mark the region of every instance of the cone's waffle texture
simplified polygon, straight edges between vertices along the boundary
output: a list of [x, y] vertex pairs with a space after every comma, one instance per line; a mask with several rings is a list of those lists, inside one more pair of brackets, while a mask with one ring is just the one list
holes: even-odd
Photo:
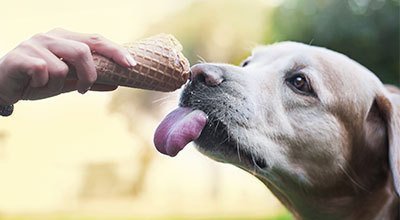
[[123, 86], [151, 90], [166, 92], [173, 91], [181, 87], [187, 80], [189, 76], [190, 66], [188, 61], [181, 52], [182, 47], [178, 40], [171, 35], [161, 34], [133, 43], [124, 45], [132, 55], [137, 63], [135, 67], [127, 68], [120, 66], [109, 59], [97, 54], [93, 54], [95, 64], [98, 76], [96, 83]]

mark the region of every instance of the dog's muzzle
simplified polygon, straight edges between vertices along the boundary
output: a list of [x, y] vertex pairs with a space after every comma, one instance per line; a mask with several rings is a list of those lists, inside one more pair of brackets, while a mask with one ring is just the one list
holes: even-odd
[[[154, 137], [154, 143], [158, 151], [169, 156], [175, 156], [189, 143], [199, 138], [204, 128], [207, 123], [208, 117], [204, 111], [197, 109], [193, 106], [180, 106], [165, 117], [156, 130]], [[190, 80], [183, 94], [188, 93], [188, 87], [195, 83], [200, 84], [205, 87], [213, 87], [217, 86], [223, 82], [223, 74], [222, 70], [206, 64], [199, 64], [192, 67]], [[210, 68], [214, 68], [211, 71]], [[191, 94], [186, 94], [187, 96]]]

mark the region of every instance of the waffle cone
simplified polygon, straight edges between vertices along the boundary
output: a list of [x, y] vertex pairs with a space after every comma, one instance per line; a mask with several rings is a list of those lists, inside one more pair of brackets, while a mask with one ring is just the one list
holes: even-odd
[[129, 68], [122, 67], [111, 60], [98, 54], [93, 54], [94, 61], [98, 76], [96, 82], [101, 84], [122, 86], [166, 92], [174, 91], [182, 86], [187, 80], [189, 76], [190, 66], [188, 61], [181, 52], [182, 47], [178, 40], [171, 35], [161, 34], [151, 37], [129, 44], [124, 45], [132, 55], [137, 63], [136, 66]]

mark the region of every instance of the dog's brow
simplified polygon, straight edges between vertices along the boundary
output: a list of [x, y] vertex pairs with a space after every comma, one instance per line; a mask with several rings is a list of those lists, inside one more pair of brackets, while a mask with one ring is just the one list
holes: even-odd
[[290, 74], [298, 72], [307, 67], [306, 66], [304, 63], [298, 62], [293, 62], [293, 64], [286, 69], [285, 72], [285, 73]]
[[257, 47], [253, 49], [250, 57], [260, 56], [258, 55], [263, 54], [265, 54], [266, 53], [268, 49], [267, 48], [269, 47], [265, 46], [260, 46], [258, 47]]

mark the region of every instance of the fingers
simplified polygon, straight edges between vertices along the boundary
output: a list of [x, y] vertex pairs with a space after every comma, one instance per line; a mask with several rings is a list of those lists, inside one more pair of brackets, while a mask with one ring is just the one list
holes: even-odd
[[33, 87], [38, 87], [45, 86], [49, 79], [49, 75], [46, 61], [43, 59], [31, 56], [24, 53], [13, 52], [12, 54], [8, 55], [6, 60], [5, 66], [8, 67], [8, 72], [16, 75], [14, 77], [23, 79], [27, 76], [30, 80], [29, 84]]
[[82, 93], [82, 94], [89, 90], [92, 85], [97, 79], [97, 75], [94, 64], [92, 55], [89, 47], [85, 44], [80, 42], [64, 39], [59, 39], [52, 41], [47, 44], [48, 49], [58, 57], [62, 57], [64, 61], [74, 66], [77, 76], [78, 80], [77, 87], [78, 92]]
[[30, 88], [35, 87], [41, 87], [45, 86], [48, 82], [49, 78], [49, 74], [47, 66], [46, 61], [40, 58], [30, 56], [20, 51], [12, 51], [6, 55], [2, 62], [0, 69], [2, 70], [1, 81], [0, 95], [1, 95], [2, 104], [14, 104], [19, 100], [23, 98], [23, 94]]
[[130, 67], [136, 65], [136, 63], [132, 57], [126, 49], [106, 39], [99, 35], [92, 35], [76, 33], [60, 29], [56, 29], [43, 36], [39, 36], [42, 38], [46, 38], [41, 42], [46, 42], [46, 46], [51, 52], [64, 59], [69, 64], [74, 65], [78, 79], [77, 90], [82, 94], [88, 91], [97, 78], [97, 74], [95, 69], [92, 55], [92, 51], [112, 59], [119, 64], [126, 67]]
[[54, 54], [48, 53], [48, 57], [46, 57], [46, 61], [48, 62], [49, 80], [47, 85], [47, 89], [54, 92], [56, 94], [57, 94], [61, 93], [64, 83], [69, 71], [67, 64], [58, 59]]
[[35, 88], [36, 87], [41, 87], [46, 85], [49, 79], [49, 75], [46, 63], [44, 60], [36, 58], [30, 57], [31, 58], [30, 62], [28, 59], [28, 63], [29, 61], [31, 65], [29, 70], [26, 72], [28, 76], [30, 76], [31, 77], [30, 86]]
[[45, 49], [37, 50], [26, 50], [23, 58], [29, 64], [20, 69], [20, 74], [26, 74], [28, 79], [30, 79], [29, 83], [26, 85], [22, 91], [22, 99], [30, 100], [34, 100], [41, 99], [53, 96], [60, 94], [64, 85], [64, 81], [68, 73], [68, 67], [65, 63], [61, 61], [53, 54], [49, 51]]
[[128, 50], [121, 46], [116, 44], [100, 35], [96, 34], [84, 34], [72, 32], [62, 29], [57, 28], [49, 32], [49, 33], [59, 37], [75, 41], [78, 41], [87, 44], [91, 50], [106, 57], [110, 58], [120, 65], [126, 67], [131, 67], [136, 65], [136, 62], [128, 51]]
[[33, 87], [40, 87], [45, 86], [48, 82], [49, 78], [49, 74], [46, 61], [42, 59], [33, 57], [26, 57], [25, 59], [26, 65], [22, 66], [21, 67], [21, 73], [26, 73], [31, 79], [29, 84]]
[[[68, 66], [63, 62], [56, 56], [48, 50], [44, 48], [39, 48], [34, 45], [30, 45], [29, 51], [26, 47], [25, 53], [28, 55], [31, 55], [31, 57], [36, 57], [44, 61], [44, 64], [47, 69], [48, 73], [48, 80], [46, 88], [50, 93], [56, 94], [60, 93], [69, 70]], [[45, 85], [37, 83], [36, 77], [40, 75], [36, 74], [32, 74], [32, 79], [30, 85], [32, 87], [41, 87]]]
[[[0, 81], [4, 86], [0, 88], [0, 101], [3, 100], [8, 103], [14, 103], [21, 99], [35, 100], [57, 95], [63, 92], [77, 90], [81, 93], [84, 93], [90, 89], [98, 91], [110, 91], [116, 89], [116, 86], [94, 85], [97, 75], [92, 54], [94, 51], [99, 54], [112, 59], [121, 66], [130, 67], [136, 63], [126, 49], [98, 35], [79, 34], [59, 29], [57, 29], [45, 34], [38, 34], [19, 45], [3, 57], [0, 61], [1, 70]], [[69, 71], [72, 67], [76, 75], [73, 81], [66, 82]]]

